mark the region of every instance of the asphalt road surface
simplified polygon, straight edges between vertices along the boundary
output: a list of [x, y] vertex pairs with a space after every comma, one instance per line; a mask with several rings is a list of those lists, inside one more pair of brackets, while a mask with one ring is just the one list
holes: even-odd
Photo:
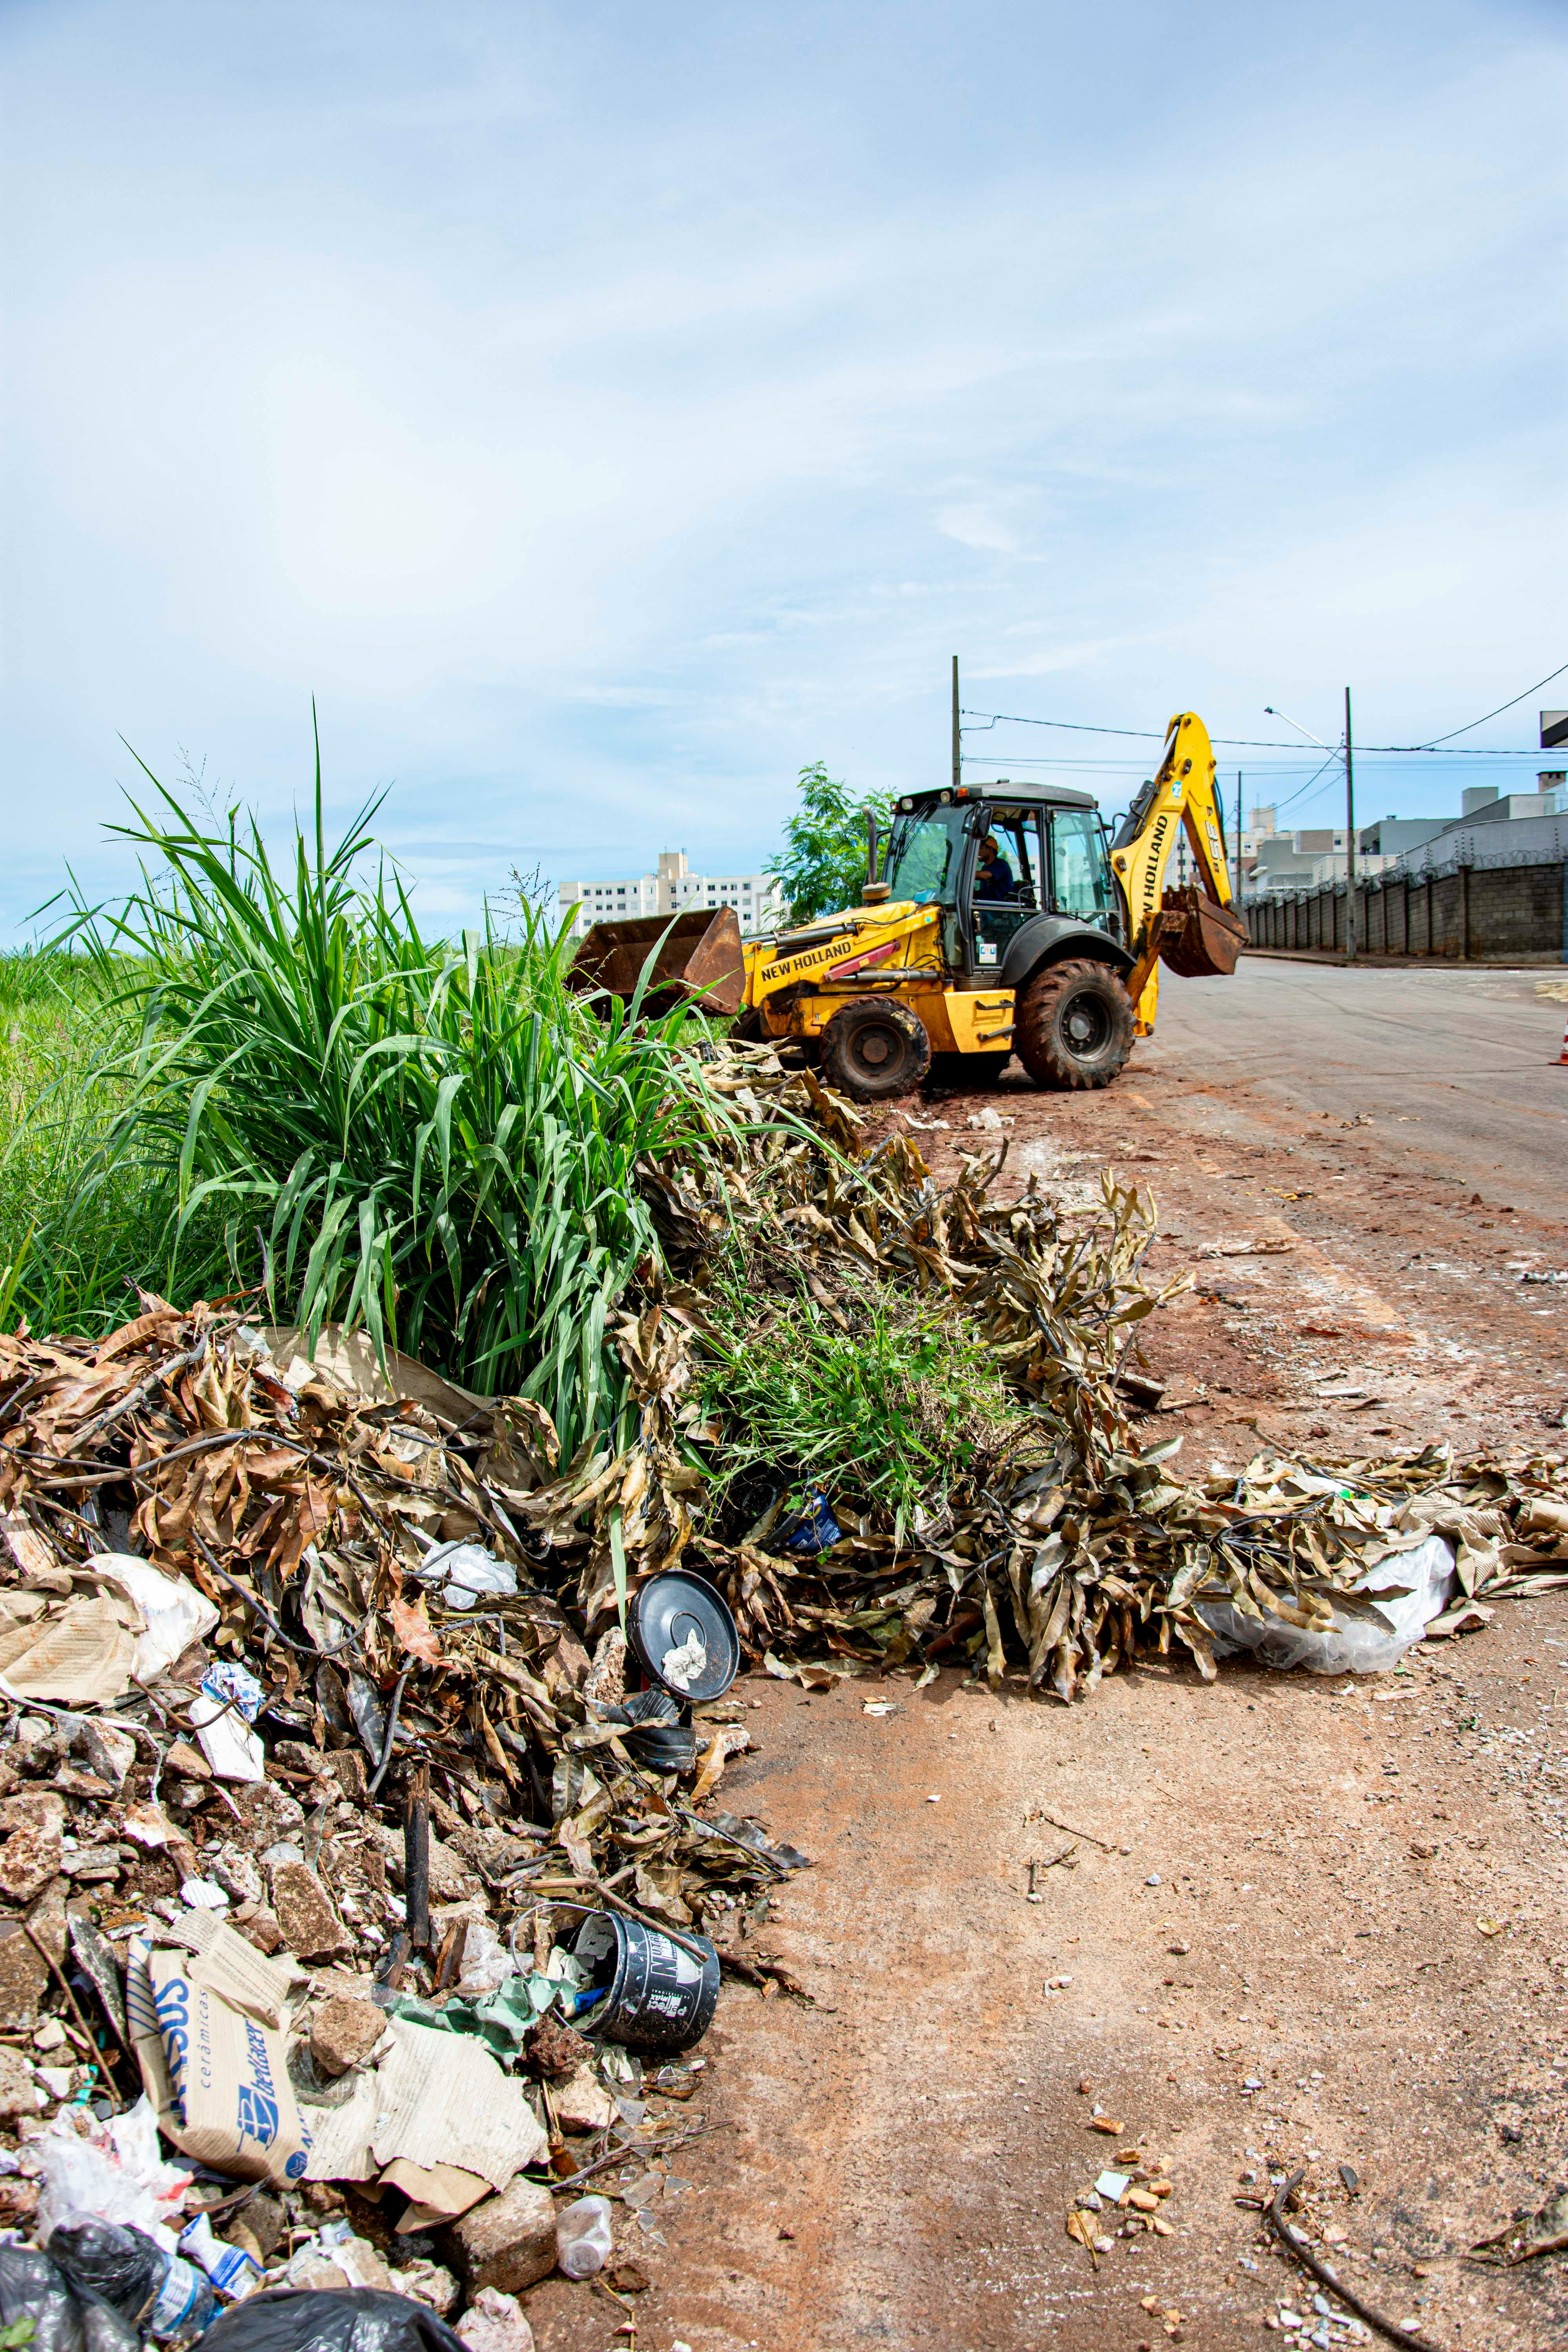
[[1568, 1197], [1568, 1066], [1557, 1066], [1568, 1009], [1568, 968], [1480, 969], [1317, 966], [1291, 961], [1246, 957], [1230, 981], [1183, 981], [1163, 972], [1156, 1035], [1137, 1046], [1128, 1073], [1141, 1086], [1162, 1072], [1232, 1089], [1246, 1085], [1266, 1100], [1343, 1118], [1363, 1111], [1419, 1119], [1432, 1166], [1488, 1193], [1504, 1170], [1510, 1194], [1542, 1214], [1560, 1214]]

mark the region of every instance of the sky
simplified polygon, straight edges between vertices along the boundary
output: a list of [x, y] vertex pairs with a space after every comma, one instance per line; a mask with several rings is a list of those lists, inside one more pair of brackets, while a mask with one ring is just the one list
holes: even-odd
[[[1560, 6], [1449, 0], [1313, 6], [924, 0], [629, 6], [340, 0], [0, 0], [5, 331], [1, 937], [21, 938], [70, 869], [89, 898], [128, 887], [132, 857], [109, 832], [145, 778], [253, 809], [280, 843], [311, 792], [313, 698], [333, 821], [384, 790], [378, 826], [435, 932], [472, 921], [518, 869], [552, 883], [641, 872], [668, 846], [705, 872], [751, 871], [776, 848], [800, 767], [817, 760], [868, 792], [947, 781], [951, 656], [960, 656], [970, 774], [1056, 775], [1123, 806], [1158, 745], [984, 720], [984, 712], [1149, 732], [1191, 707], [1218, 737], [1295, 742], [1268, 703], [1331, 745], [1352, 685], [1358, 742], [1428, 742], [1568, 663], [1563, 588], [1568, 21]], [[1358, 759], [1358, 815], [1458, 812], [1464, 783], [1534, 784], [1537, 708], [1568, 708], [1568, 677], [1461, 740], [1524, 758]], [[1285, 824], [1334, 822], [1342, 786], [1301, 750], [1220, 748], [1226, 798], [1276, 801]]]

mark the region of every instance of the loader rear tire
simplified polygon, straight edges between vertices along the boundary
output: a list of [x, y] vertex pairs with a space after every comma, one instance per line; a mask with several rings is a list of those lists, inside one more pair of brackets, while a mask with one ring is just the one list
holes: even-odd
[[913, 1090], [926, 1075], [931, 1058], [929, 1034], [919, 1016], [894, 998], [870, 996], [852, 1001], [836, 1013], [821, 1033], [821, 1073], [826, 1080], [856, 1101], [889, 1100]]
[[1115, 971], [1098, 961], [1076, 958], [1049, 965], [1034, 975], [1017, 993], [1013, 1048], [1037, 1086], [1057, 1089], [1093, 1089], [1109, 1084], [1127, 1062], [1134, 1039], [1133, 1004]]

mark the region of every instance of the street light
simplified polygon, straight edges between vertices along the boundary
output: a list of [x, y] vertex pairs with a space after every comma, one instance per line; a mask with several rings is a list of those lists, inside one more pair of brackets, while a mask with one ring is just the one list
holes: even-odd
[[1326, 750], [1330, 748], [1308, 730], [1285, 713], [1273, 706], [1265, 706], [1266, 715], [1277, 716], [1294, 727], [1310, 740]]

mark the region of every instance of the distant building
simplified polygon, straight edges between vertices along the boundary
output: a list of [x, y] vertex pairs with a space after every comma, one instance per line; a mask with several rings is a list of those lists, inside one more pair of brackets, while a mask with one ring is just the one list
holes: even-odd
[[780, 886], [774, 877], [760, 873], [715, 878], [691, 875], [684, 850], [659, 853], [656, 873], [607, 882], [574, 881], [560, 885], [559, 900], [563, 919], [575, 908], [570, 935], [580, 939], [595, 922], [676, 914], [700, 908], [734, 907], [743, 937], [783, 926], [786, 911]]
[[1562, 780], [1558, 772], [1538, 775], [1539, 790], [1533, 793], [1502, 793], [1491, 787], [1468, 787], [1463, 793], [1461, 823], [1510, 822], [1558, 814], [1557, 789]]
[[[1348, 880], [1348, 861], [1345, 833], [1329, 828], [1313, 828], [1266, 837], [1259, 843], [1255, 864], [1247, 880], [1246, 896], [1269, 896], [1312, 889], [1328, 883]], [[1358, 877], [1381, 872], [1393, 860], [1385, 852], [1357, 847], [1356, 866]]]
[[1396, 857], [1433, 838], [1454, 820], [1439, 818], [1400, 818], [1390, 814], [1357, 831], [1358, 853], [1381, 854]]

